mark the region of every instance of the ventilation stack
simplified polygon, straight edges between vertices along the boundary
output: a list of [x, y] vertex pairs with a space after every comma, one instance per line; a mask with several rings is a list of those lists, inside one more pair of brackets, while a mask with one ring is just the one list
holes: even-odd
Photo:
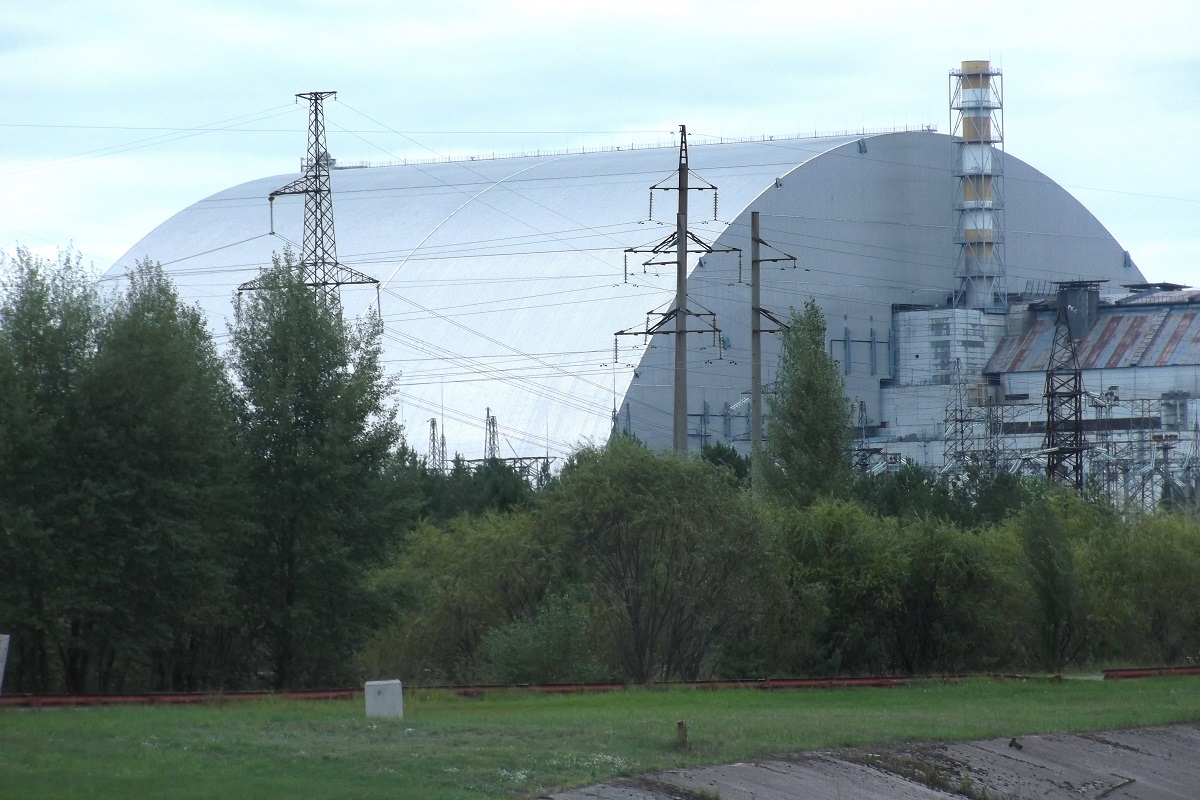
[[955, 239], [958, 249], [955, 271], [954, 307], [1007, 309], [1004, 255], [1003, 190], [1003, 88], [1001, 70], [990, 67], [990, 61], [963, 61], [961, 69], [950, 70], [951, 134], [954, 138], [953, 172], [956, 182], [954, 209], [956, 214]]

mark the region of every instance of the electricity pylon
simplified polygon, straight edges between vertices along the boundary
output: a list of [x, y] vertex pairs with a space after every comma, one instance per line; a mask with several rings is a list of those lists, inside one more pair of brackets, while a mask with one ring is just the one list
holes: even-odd
[[[272, 210], [272, 234], [273, 230], [273, 203], [276, 197], [283, 195], [304, 195], [304, 210], [302, 251], [299, 267], [303, 283], [313, 288], [325, 302], [340, 307], [339, 286], [355, 284], [372, 284], [378, 287], [378, 280], [338, 263], [336, 252], [330, 174], [330, 169], [334, 162], [327, 151], [323, 104], [327, 97], [336, 96], [336, 92], [303, 92], [295, 96], [309, 101], [308, 149], [301, 177], [271, 193], [268, 197]], [[239, 285], [238, 292], [262, 289], [261, 277]]]
[[643, 265], [672, 264], [676, 265], [676, 289], [675, 308], [661, 315], [660, 323], [651, 326], [648, 320], [645, 330], [639, 331], [632, 329], [618, 331], [615, 335], [650, 335], [668, 332], [664, 325], [674, 319], [674, 359], [673, 448], [684, 453], [688, 450], [687, 405], [687, 359], [686, 336], [688, 331], [688, 316], [711, 317], [713, 325], [703, 332], [713, 332], [714, 339], [719, 340], [720, 332], [713, 312], [696, 312], [689, 308], [687, 288], [688, 253], [741, 252], [736, 248], [716, 248], [688, 230], [688, 191], [714, 191], [714, 220], [716, 216], [716, 186], [701, 178], [703, 185], [695, 186], [689, 184], [690, 170], [688, 156], [686, 126], [680, 125], [679, 157], [674, 186], [668, 184], [668, 178], [650, 187], [650, 211], [653, 215], [653, 191], [679, 191], [675, 232], [654, 246], [627, 248], [625, 253], [647, 253], [651, 256]]

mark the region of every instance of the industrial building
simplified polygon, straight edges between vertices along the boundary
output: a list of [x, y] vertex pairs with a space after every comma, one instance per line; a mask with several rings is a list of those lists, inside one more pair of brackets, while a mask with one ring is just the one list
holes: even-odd
[[[1061, 186], [1004, 149], [1002, 75], [987, 62], [971, 61], [950, 72], [950, 131], [928, 128], [712, 141], [679, 139], [657, 146], [372, 165], [338, 163], [318, 149], [336, 221], [336, 263], [377, 283], [341, 286], [341, 303], [349, 316], [378, 307], [385, 325], [385, 366], [399, 379], [397, 401], [412, 445], [440, 466], [439, 439], [451, 455], [557, 458], [626, 429], [652, 446], [671, 447], [674, 429], [675, 324], [678, 195], [690, 197], [686, 222], [686, 443], [691, 448], [720, 441], [748, 450], [751, 425], [751, 216], [760, 218], [762, 318], [780, 319], [812, 297], [827, 318], [829, 352], [840, 364], [857, 425], [856, 454], [862, 468], [879, 471], [910, 459], [937, 469], [955, 469], [980, 457], [1015, 469], [1046, 469], [1046, 378], [1064, 282], [1089, 305], [1076, 329], [1090, 473], [1146, 503], [1191, 459], [1200, 386], [1200, 341], [1192, 292], [1150, 283], [1104, 226]], [[157, 227], [112, 267], [117, 277], [143, 257], [162, 263], [187, 299], [201, 304], [219, 338], [238, 292], [283, 247], [303, 250], [305, 200], [278, 189], [302, 184], [315, 168], [311, 154], [299, 174], [256, 179], [199, 201]], [[779, 351], [776, 337], [765, 335], [762, 378], [768, 393]], [[678, 191], [681, 159], [690, 183]]]

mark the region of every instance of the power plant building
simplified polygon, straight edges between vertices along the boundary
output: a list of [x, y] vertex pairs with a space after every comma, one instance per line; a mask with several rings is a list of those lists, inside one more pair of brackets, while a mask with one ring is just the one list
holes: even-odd
[[[857, 427], [856, 452], [864, 469], [887, 470], [907, 458], [940, 470], [988, 453], [1011, 469], [1038, 469], [1046, 416], [1043, 389], [1060, 283], [1091, 282], [1078, 348], [1084, 383], [1090, 399], [1088, 437], [1121, 419], [1099, 479], [1116, 482], [1113, 471], [1162, 470], [1162, 435], [1173, 434], [1166, 458], [1178, 463], [1191, 444], [1200, 394], [1200, 308], [1185, 288], [1151, 284], [1100, 221], [1055, 181], [1003, 150], [1000, 74], [986, 62], [966, 62], [951, 74], [952, 132], [927, 129], [689, 142], [691, 246], [688, 261], [688, 442], [692, 449], [720, 441], [748, 451], [750, 428], [750, 216], [758, 211], [765, 250], [760, 304], [781, 319], [813, 297], [826, 314], [828, 351], [840, 366]], [[676, 226], [674, 193], [648, 190], [673, 175], [680, 156], [675, 144], [384, 165], [333, 164], [331, 182], [339, 262], [379, 281], [379, 287], [343, 287], [340, 298], [348, 317], [380, 307], [385, 328], [385, 368], [398, 378], [398, 401], [411, 444], [420, 452], [429, 420], [436, 420], [451, 454], [484, 455], [486, 416], [494, 416], [500, 456], [564, 456], [583, 443], [603, 443], [614, 430], [627, 430], [654, 447], [672, 446], [674, 337], [648, 333], [674, 309], [675, 257], [647, 252]], [[200, 303], [218, 335], [232, 314], [237, 288], [287, 246], [301, 251], [303, 201], [281, 196], [268, 211], [267, 195], [296, 175], [253, 180], [197, 202], [154, 229], [111, 269], [115, 279], [144, 257], [163, 263], [185, 299]], [[769, 393], [779, 352], [777, 337], [764, 338], [764, 380]]]

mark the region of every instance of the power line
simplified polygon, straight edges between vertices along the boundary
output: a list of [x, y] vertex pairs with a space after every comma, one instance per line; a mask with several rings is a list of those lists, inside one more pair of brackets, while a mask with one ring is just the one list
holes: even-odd
[[[399, 131], [386, 127], [369, 130], [347, 130], [343, 132], [363, 134], [393, 133], [401, 135], [589, 135], [668, 134], [671, 131], [655, 130], [431, 130]], [[181, 132], [200, 132], [212, 130], [207, 126], [189, 127], [80, 124], [32, 123], [0, 123], [0, 128], [26, 128], [49, 129], [146, 131]], [[232, 132], [251, 132], [294, 133], [294, 128], [236, 129]]]
[[[223, 131], [244, 123], [239, 121], [251, 117], [268, 119], [290, 113], [290, 107], [283, 106], [225, 120], [191, 130], [182, 135], [165, 134], [116, 145], [85, 151], [71, 155], [41, 161], [2, 171], [0, 175], [15, 175], [46, 167], [76, 162], [169, 143], [208, 133]], [[289, 111], [279, 111], [283, 107]]]
[[[418, 248], [443, 225], [447, 221], [454, 216], [469, 203], [477, 201], [486, 192], [498, 186], [503, 188], [508, 191], [512, 192], [523, 199], [555, 214], [575, 224], [585, 228], [590, 227], [585, 224], [572, 219], [552, 208], [522, 195], [516, 192], [511, 187], [505, 186], [506, 180], [536, 167], [538, 167], [547, 162], [538, 162], [524, 169], [519, 170], [506, 178], [494, 181], [492, 181], [470, 167], [465, 168], [489, 182], [485, 188], [472, 196], [464, 203], [454, 210], [443, 222], [438, 224], [434, 229], [430, 231], [417, 247]], [[511, 218], [512, 219], [533, 229], [538, 230], [536, 227], [526, 221], [523, 221], [512, 215], [503, 209], [499, 209], [485, 201], [481, 201], [488, 207]], [[363, 113], [351, 107], [345, 106], [376, 124], [383, 124]], [[382, 284], [387, 285], [403, 265], [403, 261]], [[426, 147], [410, 137], [404, 136], [410, 141], [436, 154], [431, 148]], [[597, 231], [596, 232], [601, 235], [606, 235]], [[386, 153], [388, 151], [378, 148]], [[539, 232], [545, 234], [544, 230]], [[552, 236], [554, 234], [546, 234]]]

